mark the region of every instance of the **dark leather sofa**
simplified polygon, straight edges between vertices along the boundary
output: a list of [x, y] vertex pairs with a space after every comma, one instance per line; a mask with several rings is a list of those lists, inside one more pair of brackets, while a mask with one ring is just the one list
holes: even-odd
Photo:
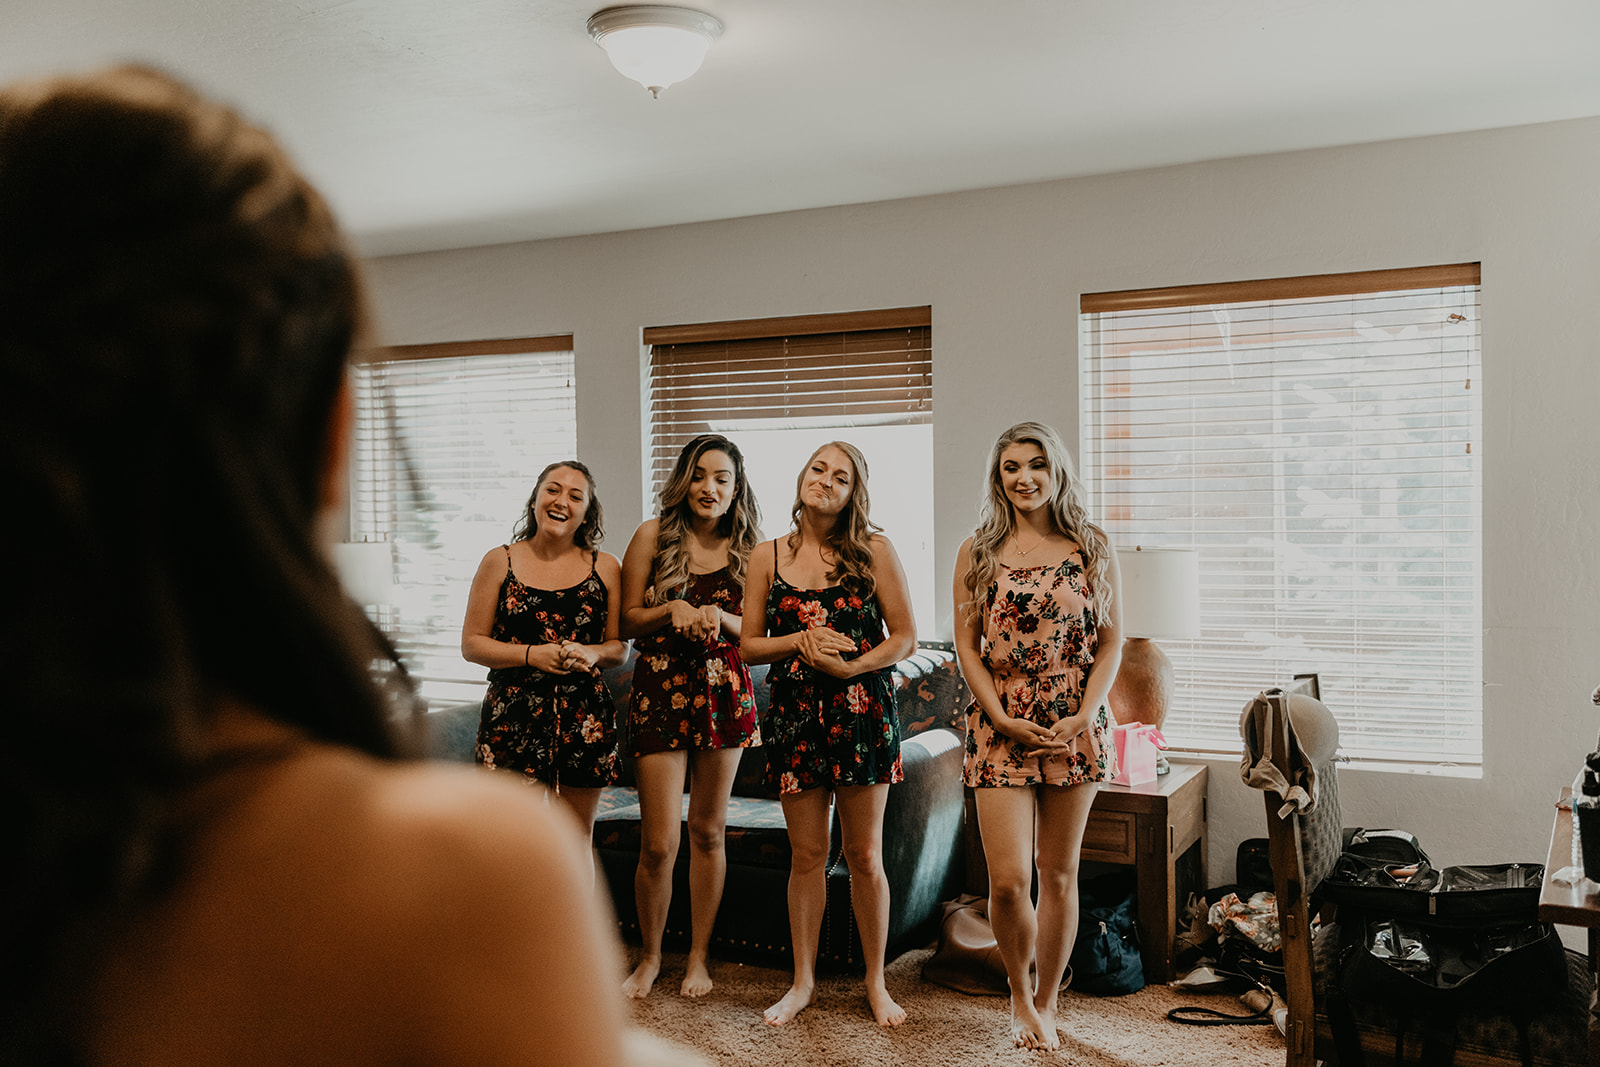
[[[886, 806], [883, 857], [891, 894], [889, 957], [932, 939], [943, 901], [959, 895], [964, 877], [964, 830], [961, 776], [964, 710], [970, 697], [948, 643], [927, 642], [896, 668], [896, 693], [902, 729], [903, 782], [891, 788]], [[742, 759], [730, 804], [725, 842], [728, 870], [712, 946], [717, 955], [785, 964], [791, 960], [787, 907], [787, 883], [790, 853], [780, 802], [765, 780], [766, 752], [752, 747]], [[593, 839], [623, 935], [637, 941], [638, 928], [633, 885], [640, 845], [640, 815], [630, 767], [625, 759], [620, 781], [605, 791]], [[835, 813], [828, 876], [828, 895], [819, 950], [819, 961], [843, 970], [863, 965], [849, 895], [849, 877]], [[439, 758], [471, 760], [479, 706], [467, 703], [429, 715], [431, 753]], [[674, 874], [674, 892], [665, 935], [668, 947], [685, 948], [689, 940], [688, 833], [684, 828]], [[632, 654], [623, 666], [606, 672], [606, 681], [619, 710], [626, 708], [632, 673]], [[759, 714], [765, 719], [769, 692], [763, 667], [753, 669]]]

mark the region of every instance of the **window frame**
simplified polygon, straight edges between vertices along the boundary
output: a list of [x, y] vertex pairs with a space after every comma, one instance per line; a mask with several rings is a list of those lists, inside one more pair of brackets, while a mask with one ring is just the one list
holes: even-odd
[[[378, 444], [387, 414], [377, 416], [363, 408], [363, 391], [382, 389], [361, 379], [382, 367], [403, 368], [454, 361], [462, 368], [476, 360], [489, 361], [520, 357], [549, 357], [550, 366], [532, 370], [518, 403], [547, 397], [565, 407], [552, 435], [570, 434], [556, 454], [529, 454], [527, 469], [514, 472], [517, 489], [504, 484], [497, 489], [505, 504], [516, 495], [519, 509], [531, 488], [529, 482], [546, 463], [570, 457], [576, 450], [576, 386], [573, 335], [554, 335], [373, 347], [355, 352], [351, 364], [353, 426], [348, 474], [348, 504], [344, 525], [350, 542], [391, 542], [391, 573], [400, 604], [419, 599], [430, 588], [436, 609], [422, 620], [423, 610], [408, 611], [393, 603], [368, 607], [373, 619], [395, 643], [430, 707], [440, 707], [482, 699], [484, 669], [459, 658], [459, 635], [467, 594], [479, 559], [495, 542], [508, 540], [519, 511], [478, 517], [484, 533], [483, 544], [439, 546], [431, 551], [453, 553], [461, 558], [444, 561], [407, 558], [408, 551], [425, 557], [429, 551], [410, 548], [401, 533], [410, 519], [396, 517], [404, 507], [393, 475], [379, 475], [371, 486], [363, 486], [364, 447], [377, 452], [396, 446]], [[473, 396], [489, 408], [509, 402], [505, 387], [487, 385]], [[493, 420], [478, 412], [461, 421], [473, 433], [493, 434]], [[434, 581], [404, 583], [399, 579], [440, 566], [446, 569]], [[532, 383], [548, 374], [565, 375], [565, 385], [548, 390]], [[428, 395], [442, 399], [449, 393], [449, 386], [433, 385]], [[454, 495], [471, 494], [467, 485], [451, 483]], [[395, 462], [392, 455], [369, 460], [374, 464]], [[440, 596], [456, 611], [438, 611]], [[516, 419], [502, 412], [501, 423]]]
[[[1374, 728], [1386, 700], [1372, 676], [1356, 670], [1342, 671], [1339, 662], [1319, 662], [1317, 655], [1334, 656], [1310, 642], [1299, 658], [1290, 655], [1289, 629], [1272, 631], [1267, 647], [1275, 650], [1263, 675], [1231, 679], [1205, 679], [1196, 664], [1229, 662], [1215, 633], [1195, 641], [1161, 641], [1174, 662], [1177, 696], [1169, 714], [1167, 736], [1174, 747], [1207, 755], [1238, 755], [1238, 743], [1226, 744], [1218, 738], [1226, 733], [1225, 717], [1236, 723], [1237, 710], [1252, 689], [1286, 683], [1293, 674], [1317, 671], [1328, 705], [1345, 725], [1342, 749], [1365, 766], [1429, 770], [1437, 773], [1481, 774], [1483, 714], [1482, 689], [1483, 506], [1481, 441], [1483, 440], [1481, 265], [1472, 263], [1085, 294], [1080, 299], [1080, 408], [1083, 420], [1082, 464], [1092, 514], [1099, 518], [1120, 550], [1132, 546], [1131, 536], [1146, 545], [1192, 546], [1195, 539], [1221, 538], [1221, 522], [1209, 527], [1197, 517], [1207, 502], [1197, 495], [1222, 484], [1224, 474], [1200, 476], [1191, 469], [1227, 469], [1227, 453], [1204, 451], [1207, 440], [1220, 449], [1228, 430], [1194, 432], [1201, 419], [1169, 416], [1188, 432], [1172, 431], [1168, 439], [1190, 439], [1190, 459], [1181, 462], [1176, 447], [1152, 453], [1163, 446], [1156, 415], [1144, 414], [1149, 426], [1139, 422], [1140, 403], [1151, 410], [1160, 405], [1148, 397], [1165, 358], [1174, 369], [1186, 358], [1190, 364], [1204, 363], [1206, 342], [1183, 339], [1182, 315], [1241, 308], [1254, 317], [1242, 343], [1229, 335], [1209, 346], [1237, 349], [1239, 360], [1268, 349], [1266, 344], [1250, 348], [1254, 330], [1269, 337], [1289, 337], [1272, 349], [1280, 353], [1238, 372], [1240, 381], [1256, 375], [1264, 384], [1240, 386], [1232, 379], [1234, 350], [1230, 349], [1229, 382], [1205, 380], [1191, 386], [1207, 405], [1206, 420], [1221, 425], [1230, 416], [1228, 395], [1257, 398], [1239, 402], [1239, 410], [1275, 397], [1289, 378], [1308, 379], [1319, 372], [1311, 359], [1302, 371], [1293, 361], [1312, 352], [1312, 341], [1295, 339], [1292, 329], [1280, 328], [1273, 316], [1294, 306], [1307, 310], [1306, 325], [1337, 317], [1332, 310], [1348, 299], [1350, 331], [1359, 331], [1364, 310], [1390, 304], [1402, 308], [1408, 299], [1439, 298], [1439, 310], [1450, 305], [1458, 291], [1468, 311], [1462, 326], [1442, 317], [1428, 320], [1439, 328], [1440, 424], [1430, 429], [1442, 455], [1456, 443], [1451, 420], [1466, 412], [1465, 449], [1468, 458], [1441, 461], [1450, 465], [1437, 487], [1427, 487], [1452, 502], [1441, 505], [1437, 548], [1448, 562], [1441, 565], [1441, 583], [1453, 589], [1450, 601], [1432, 622], [1443, 649], [1433, 658], [1445, 692], [1437, 736], [1415, 745], [1409, 738], [1379, 743]], [[1225, 568], [1236, 563], [1217, 556], [1207, 561], [1207, 543], [1202, 548], [1202, 631], [1209, 599], [1214, 622], [1223, 617], [1219, 592], [1226, 582]], [[1400, 645], [1401, 624], [1378, 616], [1374, 604], [1354, 600], [1347, 610], [1331, 604], [1324, 609], [1331, 617], [1343, 609], [1359, 630], [1363, 611], [1380, 620], [1364, 637], [1371, 649], [1383, 643], [1372, 635], [1389, 634], [1391, 652]], [[1117, 487], [1156, 483], [1152, 473], [1165, 459], [1171, 485], [1189, 482], [1191, 502], [1184, 504], [1181, 493], [1130, 501]], [[1287, 455], [1298, 464], [1311, 447], [1291, 445], [1296, 436], [1308, 436], [1307, 422], [1286, 422], [1284, 431], [1252, 431], [1232, 435], [1238, 437], [1274, 435], [1279, 458]], [[1274, 533], [1272, 571], [1278, 583], [1304, 583], [1304, 576], [1284, 560], [1297, 558], [1284, 547], [1294, 545], [1293, 536]], [[1343, 359], [1353, 396], [1358, 383], [1375, 374], [1360, 366], [1359, 341], [1342, 357], [1325, 357], [1329, 365]], [[1470, 523], [1470, 545], [1460, 549], [1451, 545], [1460, 535], [1447, 530], [1460, 507]], [[1126, 351], [1122, 380], [1110, 380], [1105, 351], [1115, 343]], [[1109, 330], [1144, 315], [1144, 334], [1111, 342]], [[1444, 395], [1452, 387], [1446, 375], [1464, 369], [1465, 389], [1454, 400]], [[1470, 559], [1469, 590], [1449, 567]], [[1145, 379], [1129, 373], [1139, 363], [1131, 354], [1142, 341]], [[1368, 432], [1361, 423], [1366, 416], [1351, 415], [1351, 441]], [[1231, 504], [1242, 512], [1260, 504], [1243, 493]], [[1218, 317], [1218, 333], [1236, 329], [1231, 312]], [[1350, 503], [1353, 529], [1367, 518], [1360, 505]], [[1148, 517], [1166, 505], [1174, 517], [1164, 524]], [[1362, 591], [1362, 575], [1339, 576], [1359, 594]], [[1433, 711], [1416, 709], [1415, 724], [1426, 726]], [[1174, 715], [1187, 701], [1206, 710]], [[1355, 459], [1351, 466], [1364, 478], [1372, 468]], [[1470, 662], [1476, 674], [1461, 678], [1461, 664]], [[1428, 622], [1417, 623], [1414, 633], [1430, 633]], [[1169, 368], [1167, 387], [1177, 388], [1177, 377]], [[1333, 579], [1306, 588], [1332, 588]], [[1120, 426], [1108, 412], [1126, 415]], [[1417, 432], [1410, 425], [1389, 434]], [[1371, 653], [1368, 662], [1390, 665]], [[1445, 364], [1462, 357], [1462, 367]], [[1353, 455], [1361, 449], [1353, 443], [1347, 446]], [[1205, 452], [1205, 463], [1191, 458]], [[1396, 720], [1403, 729], [1411, 720]]]

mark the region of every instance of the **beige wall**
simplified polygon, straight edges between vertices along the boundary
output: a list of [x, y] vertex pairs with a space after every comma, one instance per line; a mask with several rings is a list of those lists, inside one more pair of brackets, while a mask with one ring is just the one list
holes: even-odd
[[[985, 452], [997, 431], [1024, 416], [1052, 422], [1072, 441], [1077, 433], [1075, 310], [1082, 292], [1470, 261], [1483, 263], [1485, 539], [1484, 774], [1480, 780], [1347, 770], [1342, 781], [1347, 825], [1409, 827], [1442, 863], [1544, 858], [1553, 797], [1600, 734], [1600, 712], [1586, 698], [1600, 679], [1600, 134], [1600, 118], [1519, 128], [1233, 160], [1091, 178], [652, 230], [379, 259], [370, 265], [379, 322], [391, 342], [406, 343], [572, 332], [575, 336], [580, 452], [602, 482], [619, 552], [641, 512], [640, 330], [653, 325], [926, 304], [934, 308], [936, 549], [943, 575], [972, 523]], [[1235, 762], [1212, 761], [1210, 883], [1232, 881], [1235, 843], [1265, 833], [1260, 797], [1239, 784]], [[940, 636], [949, 636], [949, 581], [940, 577]], [[1240, 678], [1243, 699], [1271, 679]]]

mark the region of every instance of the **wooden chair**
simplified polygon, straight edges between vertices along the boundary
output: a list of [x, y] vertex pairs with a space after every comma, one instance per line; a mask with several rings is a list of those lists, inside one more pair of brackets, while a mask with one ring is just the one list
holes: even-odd
[[[1317, 911], [1316, 889], [1327, 868], [1321, 857], [1330, 834], [1342, 831], [1335, 764], [1330, 760], [1315, 768], [1319, 786], [1316, 806], [1304, 813], [1273, 789], [1263, 789], [1286, 980], [1287, 1029], [1287, 1067], [1312, 1067], [1320, 1061], [1334, 1066], [1339, 1062], [1321, 993], [1332, 980], [1338, 932], [1332, 909], [1324, 909], [1321, 924], [1314, 932], [1311, 919]], [[1584, 958], [1569, 952], [1569, 989], [1566, 998], [1535, 1019], [1530, 1034], [1535, 1064], [1577, 1067], [1587, 1064], [1588, 1010], [1595, 983]], [[1458, 1025], [1454, 1067], [1521, 1067], [1516, 1023], [1504, 1016], [1461, 1019]], [[1398, 1019], [1380, 1003], [1352, 1004], [1358, 1036], [1368, 1067], [1415, 1062], [1422, 1049], [1414, 1028], [1398, 1060], [1395, 1037]], [[1290, 783], [1301, 782], [1305, 758], [1292, 738], [1285, 701], [1269, 702], [1270, 721], [1260, 733], [1272, 760]]]

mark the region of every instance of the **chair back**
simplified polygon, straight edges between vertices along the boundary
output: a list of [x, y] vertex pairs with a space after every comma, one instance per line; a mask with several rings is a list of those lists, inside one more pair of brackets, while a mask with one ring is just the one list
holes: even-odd
[[[1342, 843], [1341, 815], [1332, 756], [1338, 740], [1320, 737], [1314, 746], [1303, 745], [1295, 730], [1289, 694], [1277, 689], [1261, 693], [1246, 704], [1240, 720], [1245, 753], [1240, 775], [1247, 784], [1263, 791], [1285, 974], [1287, 1067], [1315, 1067], [1315, 1020], [1310, 897], [1337, 860]], [[1308, 712], [1328, 714], [1318, 701]]]

